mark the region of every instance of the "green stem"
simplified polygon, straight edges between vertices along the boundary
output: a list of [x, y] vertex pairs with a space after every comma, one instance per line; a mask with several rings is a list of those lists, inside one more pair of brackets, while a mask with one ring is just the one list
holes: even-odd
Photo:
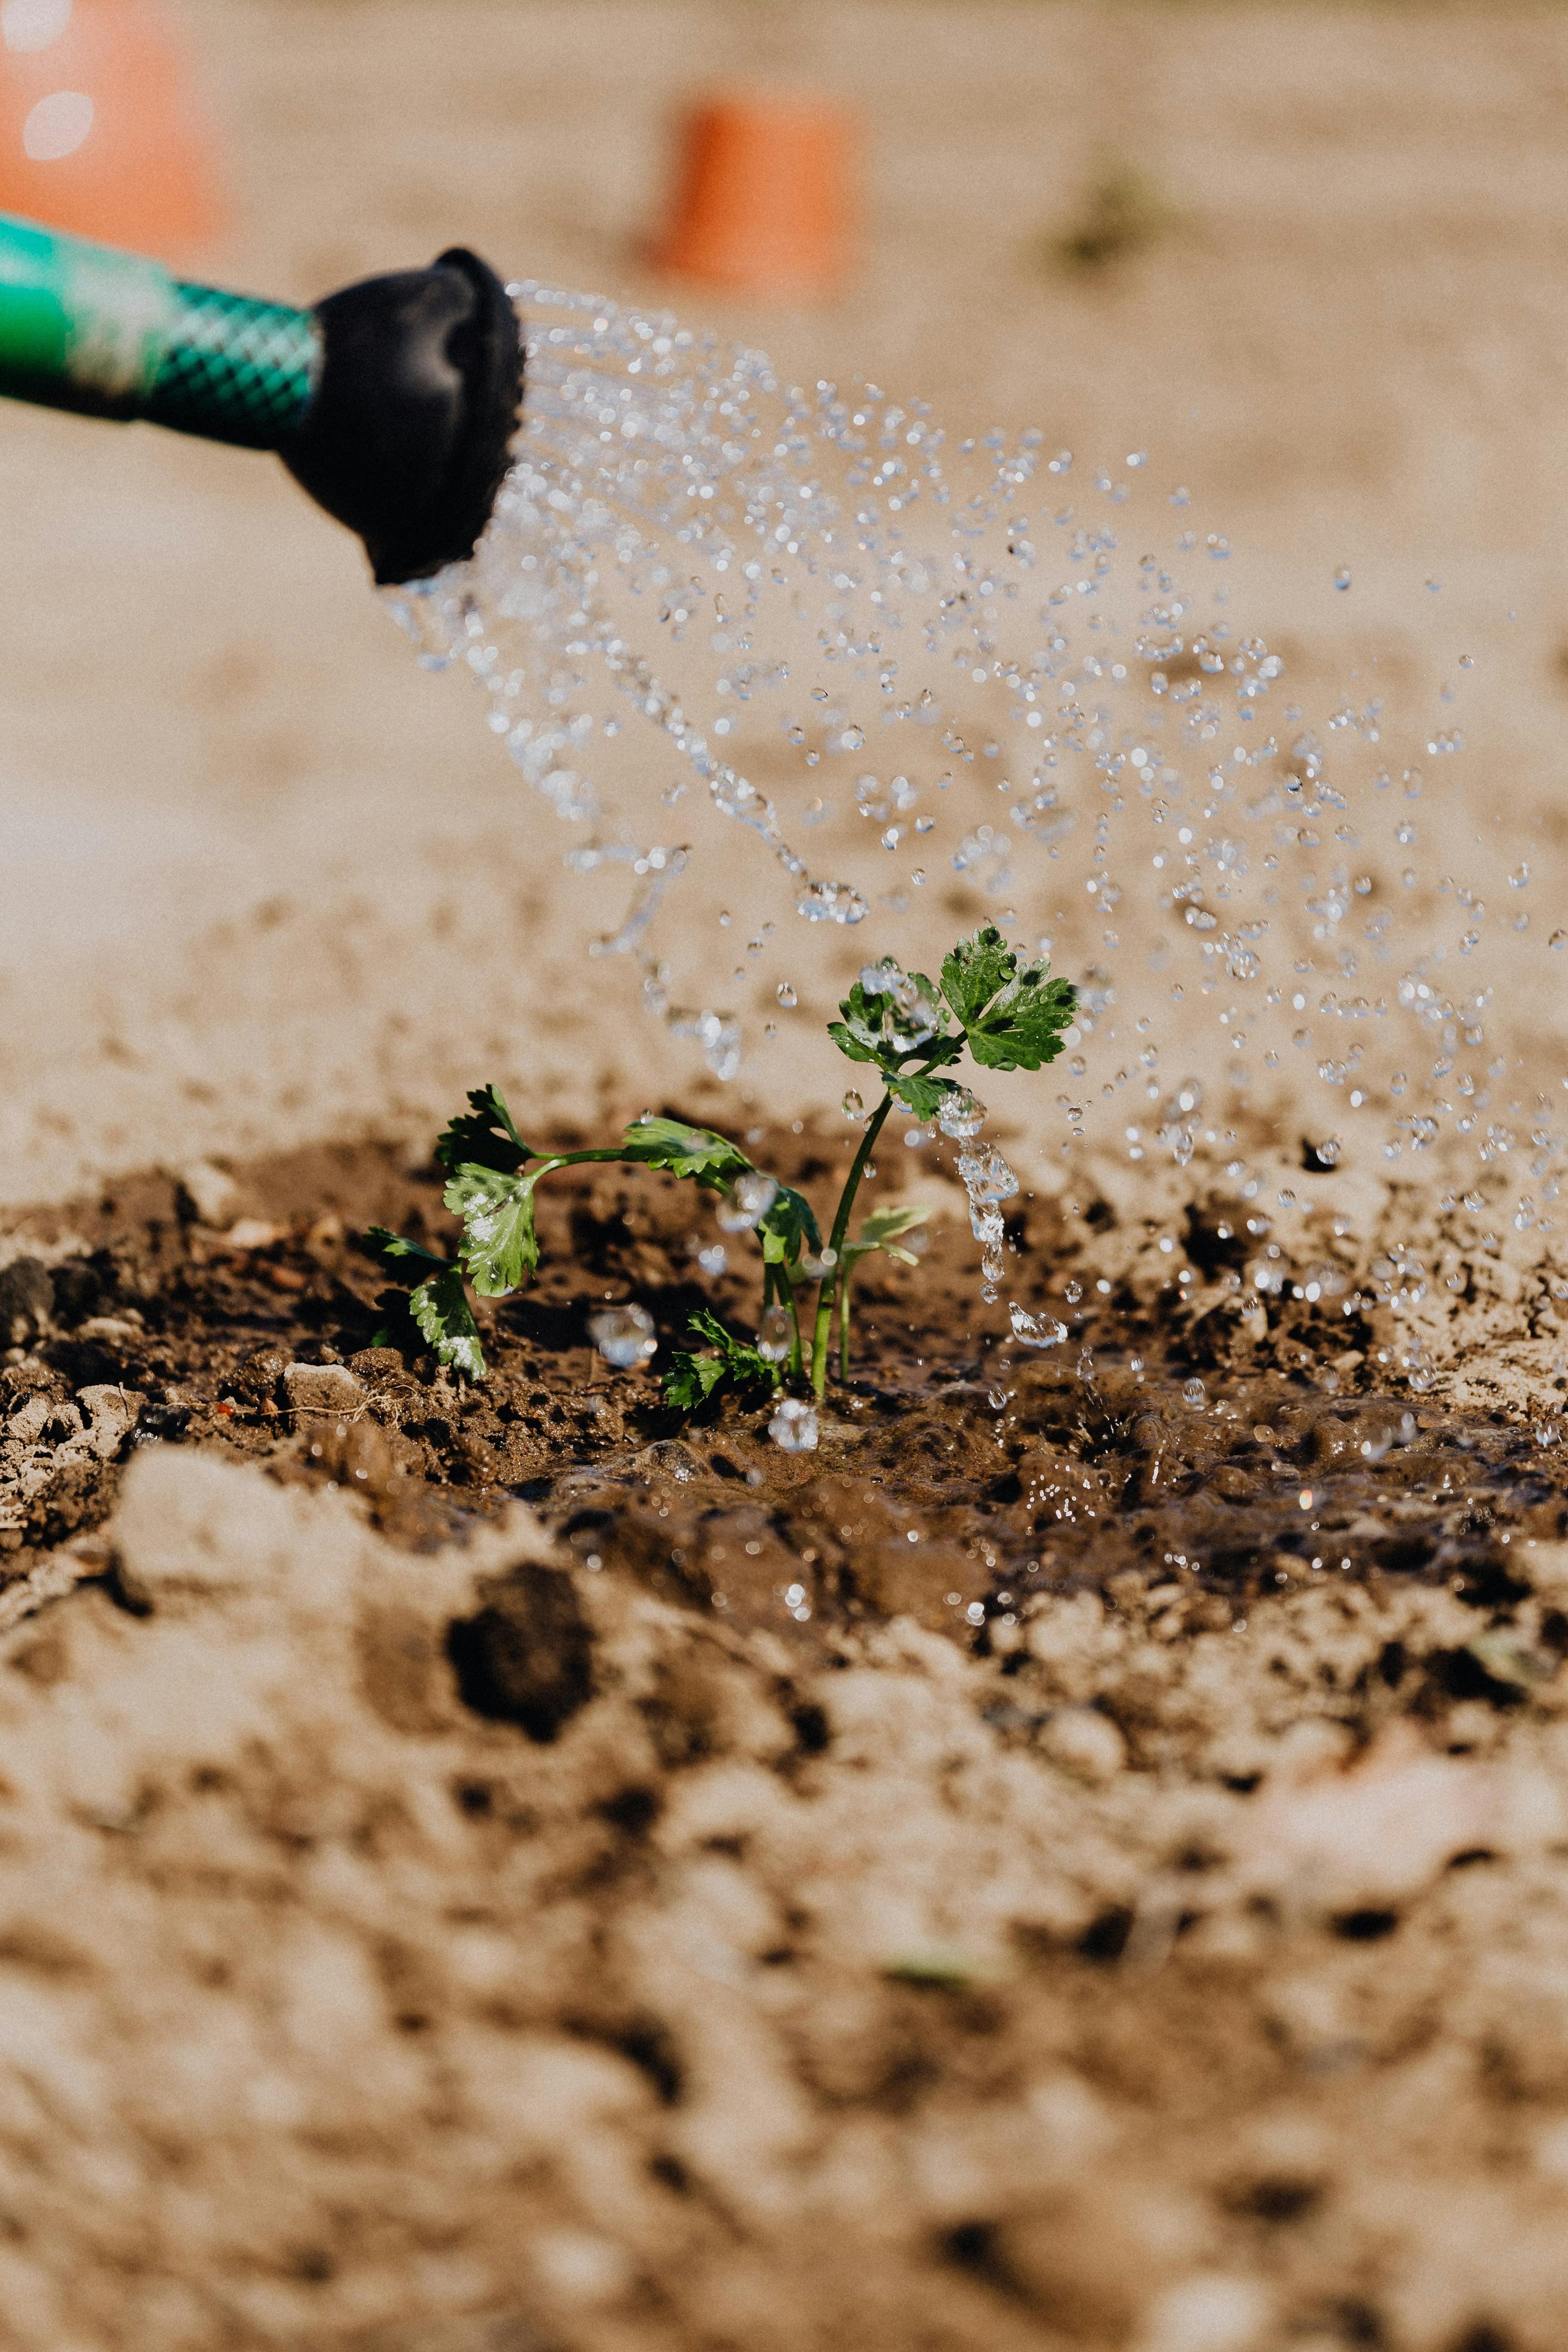
[[[840, 1254], [856, 1196], [869, 1156], [895, 1099], [888, 1090], [868, 1122], [840, 1197], [828, 1245], [837, 1259]], [[813, 1389], [820, 1402], [826, 1391], [830, 1327], [837, 1282], [824, 1283], [819, 1292], [814, 1331], [812, 1364]]]
[[850, 1294], [851, 1272], [847, 1265], [840, 1273], [837, 1288], [840, 1379], [842, 1383], [847, 1384], [849, 1375], [850, 1324]]
[[[594, 1161], [601, 1162], [620, 1160], [626, 1157], [618, 1146], [578, 1150], [558, 1155], [548, 1155], [539, 1171], [541, 1175], [558, 1167]], [[646, 1164], [626, 1158], [626, 1164]]]

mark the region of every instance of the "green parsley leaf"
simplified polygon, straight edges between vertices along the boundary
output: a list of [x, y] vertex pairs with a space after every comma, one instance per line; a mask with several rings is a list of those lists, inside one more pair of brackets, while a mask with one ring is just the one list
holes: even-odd
[[820, 1234], [811, 1204], [801, 1192], [782, 1183], [774, 1200], [757, 1227], [766, 1263], [793, 1263], [799, 1257], [803, 1243], [815, 1254], [821, 1250]]
[[753, 1344], [739, 1339], [707, 1309], [695, 1310], [689, 1318], [689, 1329], [695, 1338], [710, 1341], [718, 1352], [701, 1355], [690, 1350], [674, 1350], [661, 1381], [666, 1402], [679, 1411], [694, 1411], [726, 1382], [739, 1389], [776, 1386], [780, 1376], [777, 1368], [762, 1356]]
[[485, 1362], [478, 1330], [466, 1297], [460, 1270], [436, 1254], [383, 1227], [369, 1227], [363, 1238], [391, 1272], [405, 1262], [435, 1269], [410, 1291], [390, 1290], [382, 1293], [375, 1303], [388, 1320], [374, 1336], [372, 1345], [398, 1344], [410, 1320], [441, 1362], [454, 1366], [464, 1377], [476, 1381], [485, 1378]]
[[533, 1154], [521, 1138], [499, 1088], [492, 1086], [468, 1092], [469, 1112], [455, 1116], [437, 1139], [434, 1154], [437, 1162], [452, 1171], [467, 1164], [510, 1174], [520, 1170]]
[[898, 1101], [922, 1121], [936, 1117], [946, 1096], [957, 1090], [956, 1082], [933, 1076], [922, 1071], [914, 1070], [888, 1075], [889, 1088]]
[[438, 1267], [444, 1267], [448, 1262], [437, 1254], [382, 1226], [374, 1225], [365, 1230], [363, 1239], [370, 1253], [377, 1257], [389, 1273], [398, 1271], [398, 1260], [414, 1259]]
[[1050, 979], [1043, 967], [1020, 973], [966, 1033], [970, 1053], [977, 1064], [1004, 1070], [1022, 1068], [1033, 1071], [1058, 1057], [1064, 1048], [1063, 1032], [1073, 1023], [1077, 1001], [1074, 984], [1063, 978]]
[[485, 1166], [463, 1165], [458, 1169], [442, 1195], [447, 1208], [463, 1220], [464, 1231], [459, 1247], [463, 1265], [480, 1297], [505, 1297], [531, 1276], [539, 1263], [539, 1244], [534, 1224], [533, 1192], [539, 1177], [555, 1163], [545, 1160], [530, 1174], [505, 1175]]
[[750, 1169], [752, 1164], [736, 1146], [716, 1132], [661, 1116], [646, 1116], [626, 1128], [621, 1147], [624, 1157], [680, 1177], [693, 1177], [714, 1189]]
[[408, 1309], [417, 1328], [441, 1362], [451, 1366], [470, 1381], [484, 1379], [486, 1365], [477, 1328], [464, 1291], [461, 1275], [456, 1267], [448, 1267], [420, 1285], [408, 1296]]
[[[903, 973], [895, 963], [888, 962], [888, 986], [868, 988], [863, 978], [858, 978], [838, 1008], [844, 1019], [828, 1025], [828, 1033], [840, 1051], [854, 1061], [875, 1063], [888, 1072], [897, 1069], [901, 1062], [918, 1054], [924, 1055], [945, 1033], [946, 1018], [936, 985], [922, 972]], [[900, 1030], [894, 1000], [894, 989], [911, 985], [929, 1002], [939, 1025], [916, 1045], [900, 1043]]]
[[853, 1061], [867, 1064], [880, 1065], [880, 1045], [870, 1046], [846, 1023], [837, 1022], [827, 1024], [827, 1034], [841, 1053]]
[[960, 941], [944, 960], [942, 971], [942, 992], [967, 1031], [987, 1005], [1015, 976], [1018, 961], [998, 929], [990, 925], [978, 928], [971, 940]]
[[943, 961], [942, 992], [963, 1024], [970, 1054], [980, 1066], [1002, 1069], [1037, 1069], [1063, 1050], [1062, 1032], [1073, 1023], [1077, 992], [1067, 979], [1050, 979], [1047, 964], [1023, 968], [995, 926], [982, 926], [968, 941], [961, 941]]
[[722, 1357], [716, 1354], [700, 1354], [686, 1349], [674, 1350], [661, 1381], [665, 1402], [678, 1411], [689, 1412], [698, 1411], [727, 1376], [728, 1369]]
[[883, 997], [879, 994], [868, 995], [861, 981], [857, 979], [840, 1005], [842, 1022], [829, 1024], [828, 1034], [849, 1059], [865, 1062], [880, 1062], [884, 1048], [882, 1027]]

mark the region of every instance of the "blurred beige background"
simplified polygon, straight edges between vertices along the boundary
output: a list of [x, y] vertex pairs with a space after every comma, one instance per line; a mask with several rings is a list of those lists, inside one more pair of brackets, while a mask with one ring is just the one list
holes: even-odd
[[[1552, 853], [1568, 835], [1561, 740], [1567, 712], [1568, 18], [1551, 15], [999, 5], [722, 6], [624, 0], [522, 7], [501, 0], [212, 0], [184, 20], [226, 147], [236, 224], [210, 274], [295, 299], [466, 240], [504, 269], [621, 293], [768, 346], [790, 376], [865, 374], [931, 399], [961, 429], [1037, 422], [1088, 461], [1140, 448], [1230, 541], [1236, 604], [1326, 676], [1375, 645], [1421, 710], [1468, 651], [1468, 790]], [[0, 433], [8, 589], [0, 666], [0, 1199], [38, 1199], [122, 1166], [426, 1120], [477, 1075], [502, 1075], [569, 1116], [647, 1063], [658, 1035], [628, 1012], [635, 975], [595, 968], [596, 1012], [580, 1016], [581, 950], [559, 915], [561, 835], [526, 798], [462, 679], [425, 676], [368, 590], [358, 544], [315, 512], [272, 460], [6, 407]], [[657, 276], [644, 257], [665, 199], [672, 121], [693, 90], [748, 76], [816, 84], [853, 100], [865, 123], [868, 224], [858, 279], [838, 302], [798, 314], [739, 308]], [[1052, 257], [1109, 168], [1146, 173], [1170, 208], [1159, 239], [1104, 272], [1073, 274]], [[805, 1054], [782, 1079], [802, 1102], [836, 1077]], [[668, 1048], [670, 1092], [700, 1067], [689, 1047]], [[1353, 597], [1331, 592], [1338, 564], [1353, 568]]]

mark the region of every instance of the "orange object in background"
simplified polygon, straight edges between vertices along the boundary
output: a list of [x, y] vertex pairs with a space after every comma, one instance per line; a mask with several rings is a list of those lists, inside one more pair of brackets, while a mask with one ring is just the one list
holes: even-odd
[[19, 213], [70, 233], [176, 262], [215, 237], [224, 220], [212, 150], [190, 90], [181, 47], [157, 0], [0, 0], [0, 211]]
[[847, 274], [858, 218], [856, 127], [851, 115], [827, 100], [736, 92], [696, 107], [686, 122], [673, 218], [656, 257], [668, 269], [742, 291], [763, 295], [799, 296], [833, 291]]

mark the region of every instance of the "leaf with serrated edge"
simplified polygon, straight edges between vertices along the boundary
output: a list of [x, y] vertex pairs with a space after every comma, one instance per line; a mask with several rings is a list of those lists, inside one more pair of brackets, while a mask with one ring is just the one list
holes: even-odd
[[853, 1061], [863, 1064], [880, 1065], [880, 1052], [869, 1046], [844, 1023], [827, 1024], [827, 1034], [841, 1053]]
[[1064, 1048], [1063, 1031], [1072, 1024], [1076, 1009], [1076, 990], [1066, 979], [1047, 979], [1042, 968], [1021, 975], [966, 1033], [970, 1053], [978, 1065], [1005, 1070], [1020, 1067], [1033, 1071], [1057, 1057]]
[[662, 1385], [665, 1401], [677, 1410], [689, 1412], [697, 1410], [729, 1374], [725, 1360], [718, 1355], [700, 1355], [686, 1350], [676, 1350], [663, 1377]]
[[[880, 1057], [884, 1044], [881, 1026], [883, 1000], [881, 994], [868, 996], [860, 981], [857, 980], [839, 1006], [842, 1021], [829, 1025], [829, 1034], [851, 1059], [877, 1060]], [[861, 1050], [856, 1051], [839, 1035], [842, 1029]]]
[[522, 1284], [538, 1265], [539, 1247], [533, 1219], [533, 1191], [539, 1176], [551, 1163], [545, 1162], [531, 1175], [507, 1177], [483, 1167], [463, 1166], [457, 1171], [443, 1194], [445, 1207], [461, 1218], [465, 1226], [459, 1249], [464, 1267], [480, 1297], [504, 1297]]
[[942, 993], [967, 1031], [994, 997], [1015, 977], [1018, 961], [995, 926], [981, 926], [970, 940], [959, 942], [944, 960], [942, 971]]
[[433, 1153], [437, 1162], [452, 1171], [467, 1164], [491, 1169], [507, 1175], [516, 1172], [533, 1154], [520, 1136], [500, 1089], [493, 1086], [468, 1091], [469, 1112], [454, 1116], [438, 1139]]
[[889, 1091], [921, 1121], [929, 1120], [937, 1115], [945, 1097], [956, 1090], [956, 1082], [933, 1076], [919, 1071], [905, 1071], [888, 1075]]
[[713, 1188], [751, 1169], [752, 1163], [733, 1143], [718, 1133], [660, 1116], [649, 1116], [634, 1122], [624, 1131], [621, 1148], [626, 1158], [680, 1177], [694, 1177]]
[[[918, 1046], [900, 1049], [889, 1044], [882, 1028], [886, 1000], [892, 991], [868, 992], [858, 978], [840, 1004], [841, 1022], [827, 1024], [829, 1036], [846, 1056], [855, 1061], [876, 1064], [890, 1075], [910, 1054], [923, 1052], [946, 1032], [943, 1024]], [[906, 976], [931, 999], [945, 1024], [938, 989], [926, 974], [916, 972]]]
[[408, 1306], [415, 1323], [441, 1362], [452, 1366], [468, 1380], [478, 1381], [485, 1377], [486, 1365], [478, 1331], [458, 1268], [449, 1267], [417, 1286], [409, 1296]]
[[731, 1376], [742, 1381], [764, 1381], [772, 1386], [778, 1377], [775, 1368], [762, 1357], [752, 1343], [741, 1339], [707, 1310], [697, 1310], [689, 1318], [689, 1329], [696, 1336], [707, 1339], [718, 1348]]
[[689, 1330], [696, 1338], [710, 1341], [719, 1353], [702, 1356], [688, 1350], [675, 1350], [662, 1381], [667, 1402], [679, 1410], [693, 1411], [726, 1380], [737, 1386], [776, 1385], [779, 1372], [751, 1343], [741, 1340], [707, 1309], [697, 1309], [689, 1318]]

